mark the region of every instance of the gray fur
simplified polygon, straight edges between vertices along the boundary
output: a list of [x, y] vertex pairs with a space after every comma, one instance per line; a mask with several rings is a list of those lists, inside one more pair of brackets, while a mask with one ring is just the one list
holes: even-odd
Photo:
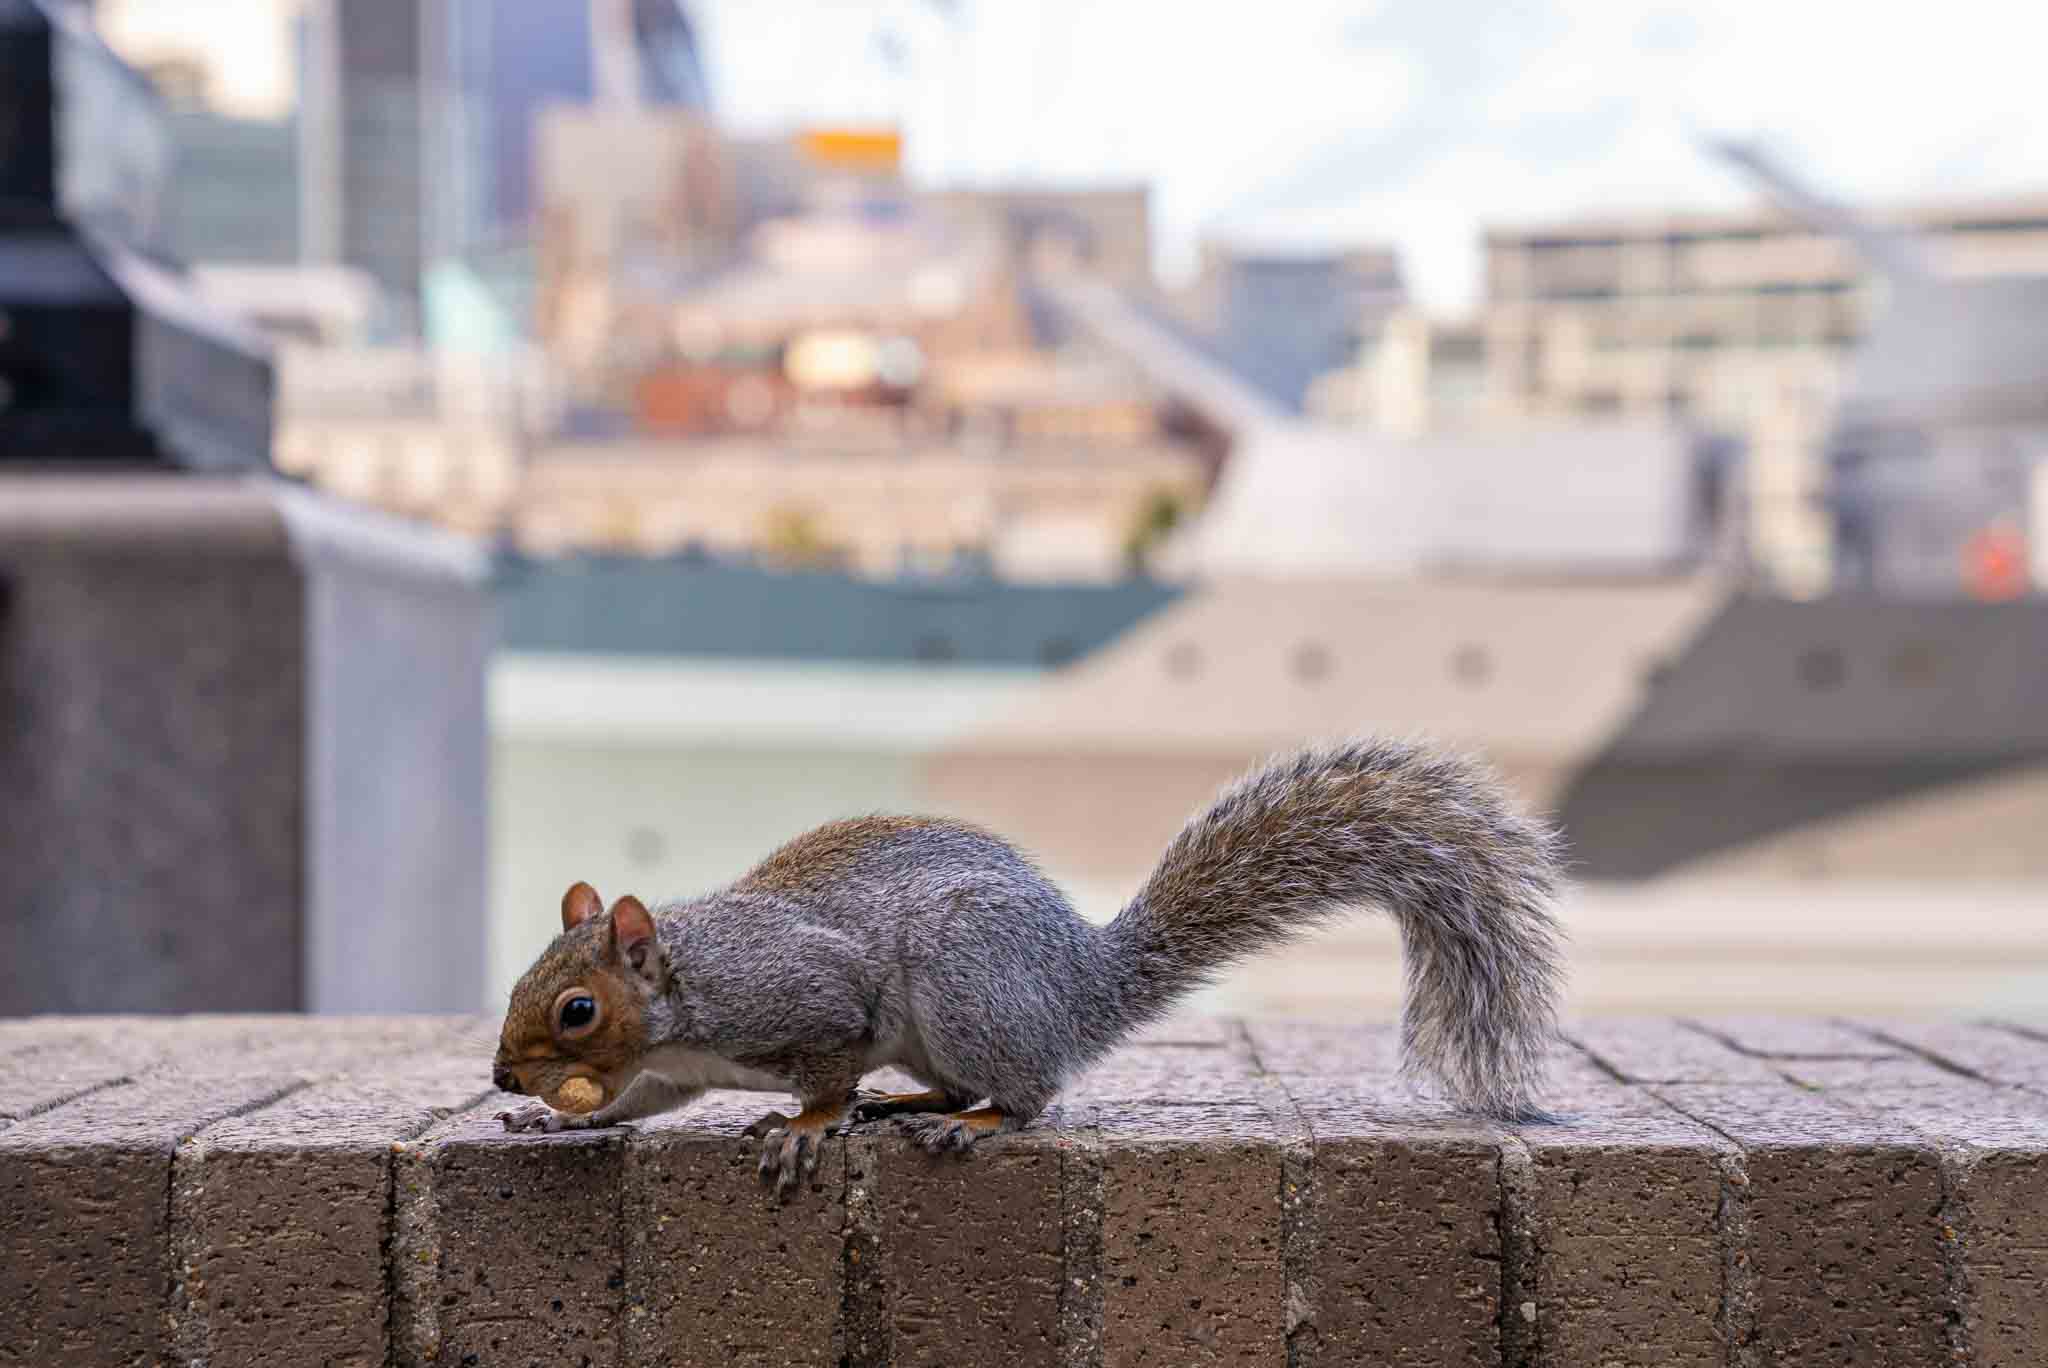
[[[656, 925], [672, 983], [648, 1005], [650, 1039], [694, 1045], [783, 1079], [808, 1098], [854, 1082], [863, 1071], [896, 1064], [932, 1087], [993, 1103], [1020, 1125], [1041, 1113], [1072, 1075], [1233, 961], [1301, 934], [1337, 912], [1375, 904], [1393, 915], [1403, 935], [1407, 990], [1401, 1030], [1405, 1057], [1467, 1106], [1497, 1117], [1534, 1118], [1545, 1048], [1553, 1033], [1561, 979], [1560, 930], [1549, 909], [1558, 880], [1555, 835], [1514, 809], [1495, 780], [1476, 763], [1403, 742], [1361, 741], [1284, 756], [1233, 784], [1173, 840], [1153, 876], [1109, 927], [1091, 926], [1026, 858], [994, 835], [953, 822], [850, 824], [830, 847], [831, 867], [800, 886], [761, 886], [761, 871], [718, 894], [661, 908]], [[818, 832], [784, 849], [799, 855]]]

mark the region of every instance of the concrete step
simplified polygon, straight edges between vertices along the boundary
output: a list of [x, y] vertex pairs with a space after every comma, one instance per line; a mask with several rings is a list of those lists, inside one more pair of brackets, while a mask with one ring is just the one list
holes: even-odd
[[811, 1185], [780, 1204], [758, 1187], [744, 1125], [783, 1099], [728, 1093], [632, 1130], [507, 1136], [486, 1080], [495, 1022], [465, 1018], [46, 1018], [0, 1021], [0, 1363], [695, 1364], [1659, 1364], [2037, 1362], [2048, 1326], [2048, 1041], [2019, 1025], [1764, 1018], [1586, 1020], [1556, 1054], [1557, 1125], [1501, 1128], [1460, 1116], [1400, 1084], [1392, 1028], [1190, 1016], [1153, 1030], [1082, 1078], [1038, 1126], [940, 1161], [880, 1125], [834, 1139]]

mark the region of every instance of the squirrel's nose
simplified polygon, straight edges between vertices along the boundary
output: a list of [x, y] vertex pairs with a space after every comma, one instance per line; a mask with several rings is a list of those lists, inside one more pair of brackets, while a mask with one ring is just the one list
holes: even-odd
[[522, 1092], [517, 1079], [510, 1069], [500, 1066], [494, 1066], [492, 1077], [494, 1086], [499, 1090], [516, 1094]]

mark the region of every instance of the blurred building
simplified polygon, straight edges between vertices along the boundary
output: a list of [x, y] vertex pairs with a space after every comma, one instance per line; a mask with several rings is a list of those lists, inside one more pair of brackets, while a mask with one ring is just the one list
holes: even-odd
[[1414, 309], [1402, 308], [1389, 315], [1376, 334], [1362, 341], [1350, 365], [1318, 375], [1306, 394], [1305, 408], [1312, 417], [1373, 430], [1390, 436], [1417, 436], [1437, 430], [1469, 427], [1486, 420], [1487, 353], [1485, 333], [1476, 323], [1436, 320]]
[[[1664, 414], [1742, 437], [1750, 444], [1749, 522], [1756, 552], [1777, 583], [1811, 591], [1828, 583], [1833, 531], [1820, 499], [1825, 484], [1818, 455], [1850, 356], [1884, 302], [1885, 290], [1854, 243], [1828, 225], [1770, 212], [1592, 218], [1488, 232], [1485, 306], [1488, 407], [1498, 416]], [[1922, 207], [1886, 216], [1883, 222], [1919, 236], [1941, 272], [1960, 279], [2048, 274], [2048, 198], [2029, 196]]]
[[709, 102], [693, 25], [676, 0], [523, 0], [515, 5], [486, 0], [309, 0], [304, 22], [300, 105], [301, 220], [305, 253], [314, 261], [339, 261], [366, 270], [404, 304], [417, 325], [425, 276], [434, 262], [524, 231], [533, 197], [531, 170], [536, 121], [542, 109], [561, 104], [704, 109]]
[[1206, 475], [1196, 454], [1163, 440], [1087, 443], [1022, 440], [988, 449], [945, 441], [858, 443], [841, 430], [817, 441], [731, 439], [680, 444], [635, 443], [555, 444], [534, 456], [511, 519], [511, 533], [520, 548], [538, 554], [575, 550], [654, 555], [691, 551], [723, 559], [840, 568], [873, 578], [967, 572], [1024, 581], [1098, 582], [1128, 574], [1127, 547], [1155, 499], [1191, 508], [1201, 499]]
[[1914, 596], [1967, 594], [1994, 601], [2048, 592], [2048, 276], [2027, 278], [1902, 280], [1894, 286], [1892, 304], [1852, 361], [1824, 443], [1825, 509], [1833, 524], [1837, 584], [1844, 588]]
[[925, 195], [924, 202], [956, 217], [981, 217], [999, 226], [1020, 264], [1084, 270], [1094, 277], [1130, 290], [1149, 290], [1153, 281], [1149, 186], [1140, 184], [1097, 188], [1029, 186], [941, 190]]
[[192, 265], [189, 275], [195, 289], [216, 309], [240, 319], [275, 339], [337, 347], [365, 346], [383, 330], [384, 296], [370, 276], [346, 267], [223, 263]]
[[695, 27], [679, 0], [454, 0], [450, 48], [459, 100], [457, 140], [474, 158], [456, 231], [462, 243], [520, 234], [540, 210], [541, 129], [544, 116], [561, 107], [709, 112], [712, 102]]
[[1328, 253], [1258, 250], [1208, 243], [1203, 246], [1199, 274], [1180, 299], [1183, 314], [1210, 337], [1231, 366], [1283, 407], [1300, 412], [1318, 378], [1353, 364], [1361, 349], [1376, 340], [1386, 319], [1406, 298], [1397, 258], [1390, 249], [1371, 247]]
[[768, 135], [728, 135], [726, 142], [743, 224], [750, 227], [772, 219], [800, 215], [828, 201], [848, 202], [872, 197], [886, 204], [901, 204], [907, 195], [903, 174], [903, 140], [900, 131], [886, 126], [824, 126]]
[[534, 234], [534, 319], [535, 334], [560, 359], [583, 370], [605, 364], [619, 353], [618, 316], [637, 297], [669, 298], [698, 275], [729, 260], [736, 250], [740, 208], [719, 134], [694, 113], [676, 110], [559, 106], [542, 114], [533, 148], [539, 196]]
[[250, 120], [190, 106], [174, 108], [166, 120], [176, 171], [166, 190], [166, 237], [169, 251], [183, 261], [282, 265], [300, 256], [296, 126], [292, 119]]
[[348, 347], [285, 345], [278, 352], [276, 467], [354, 501], [476, 535], [496, 536], [516, 501], [529, 452], [558, 426], [563, 402], [550, 365], [533, 353], [477, 355], [392, 346]]

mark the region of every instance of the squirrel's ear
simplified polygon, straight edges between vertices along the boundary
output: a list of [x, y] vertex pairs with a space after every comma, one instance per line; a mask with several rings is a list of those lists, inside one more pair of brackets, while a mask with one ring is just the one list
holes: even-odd
[[577, 882], [564, 894], [561, 906], [563, 931], [572, 930], [603, 910], [602, 903], [595, 889], [587, 882]]
[[611, 909], [611, 930], [614, 949], [638, 972], [651, 982], [660, 983], [662, 971], [662, 958], [652, 916], [637, 898], [628, 896], [620, 899]]

